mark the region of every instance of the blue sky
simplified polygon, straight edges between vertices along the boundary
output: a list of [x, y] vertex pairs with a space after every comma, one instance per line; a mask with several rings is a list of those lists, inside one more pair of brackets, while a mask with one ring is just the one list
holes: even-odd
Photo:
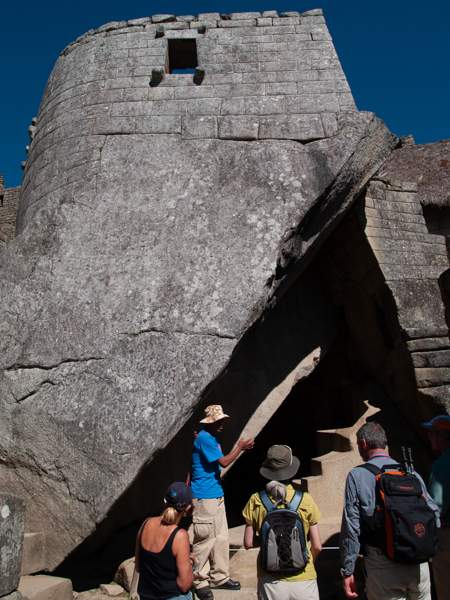
[[416, 0], [300, 0], [247, 0], [235, 1], [213, 0], [159, 1], [78, 0], [74, 2], [22, 0], [18, 2], [3, 2], [0, 11], [0, 66], [1, 80], [0, 111], [0, 171], [4, 176], [7, 188], [20, 185], [22, 177], [21, 161], [25, 159], [25, 147], [29, 142], [27, 130], [32, 117], [36, 116], [47, 79], [61, 51], [81, 34], [105, 23], [165, 13], [178, 15], [211, 12], [223, 13], [272, 10], [280, 12], [295, 10], [301, 12], [315, 8], [322, 8], [337, 51], [359, 109], [374, 111], [397, 136], [412, 134], [417, 143], [427, 143], [450, 138], [449, 98], [450, 94], [450, 2], [446, 0], [424, 2]]

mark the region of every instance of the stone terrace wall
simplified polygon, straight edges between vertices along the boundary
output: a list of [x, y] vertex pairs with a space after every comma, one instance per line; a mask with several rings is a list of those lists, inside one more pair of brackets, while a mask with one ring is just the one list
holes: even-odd
[[0, 252], [6, 245], [6, 244], [14, 238], [15, 232], [17, 213], [21, 186], [6, 189], [4, 183], [3, 177], [0, 173]]
[[[304, 142], [329, 137], [337, 132], [340, 113], [357, 110], [320, 9], [302, 13], [284, 13], [279, 18], [276, 12], [231, 14], [225, 18], [216, 13], [179, 17], [164, 15], [105, 25], [84, 35], [66, 48], [57, 63], [46, 87], [25, 172], [18, 224], [20, 232], [44, 200], [61, 186], [63, 172], [67, 193], [77, 193], [78, 182], [94, 181], [101, 164], [101, 150], [106, 136], [118, 134], [176, 134], [186, 139], [213, 138], [237, 140], [288, 139]], [[194, 83], [193, 75], [166, 74], [159, 85], [149, 85], [154, 71], [165, 71], [169, 39], [195, 39], [199, 66], [205, 73], [202, 84]]]

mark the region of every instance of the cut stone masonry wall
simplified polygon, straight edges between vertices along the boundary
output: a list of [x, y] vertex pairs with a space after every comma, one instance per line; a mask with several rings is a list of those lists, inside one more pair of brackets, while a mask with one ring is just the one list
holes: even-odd
[[[119, 134], [175, 134], [186, 139], [217, 138], [231, 140], [286, 139], [306, 142], [331, 136], [338, 131], [340, 113], [357, 110], [320, 9], [302, 13], [285, 13], [279, 18], [275, 11], [263, 13], [236, 13], [222, 19], [218, 13], [200, 14], [198, 18], [157, 15], [152, 18], [108, 24], [86, 34], [64, 50], [54, 69], [44, 93], [25, 171], [18, 227], [19, 232], [29, 220], [43, 198], [61, 186], [60, 173], [64, 171], [67, 191], [77, 187], [78, 182], [95, 179], [101, 164], [101, 150], [108, 136]], [[205, 74], [200, 86], [194, 82], [193, 74], [166, 74], [159, 84], [151, 85], [153, 71], [165, 71], [168, 52], [168, 39], [195, 39], [199, 66]], [[70, 141], [77, 136], [75, 145]]]
[[20, 186], [13, 188], [5, 188], [3, 176], [0, 173], [0, 252], [6, 245], [6, 244], [14, 238], [20, 192]]

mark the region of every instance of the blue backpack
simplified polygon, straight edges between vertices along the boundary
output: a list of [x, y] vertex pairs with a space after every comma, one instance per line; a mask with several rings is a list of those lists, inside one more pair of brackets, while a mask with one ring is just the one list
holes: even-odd
[[[303, 524], [297, 510], [303, 498], [303, 493], [296, 491], [291, 502], [285, 501], [273, 502], [264, 490], [258, 494], [267, 512], [262, 524], [260, 532], [261, 543], [260, 558], [261, 567], [268, 572], [284, 574], [293, 574], [303, 570], [310, 559]], [[279, 508], [283, 503], [287, 508]]]

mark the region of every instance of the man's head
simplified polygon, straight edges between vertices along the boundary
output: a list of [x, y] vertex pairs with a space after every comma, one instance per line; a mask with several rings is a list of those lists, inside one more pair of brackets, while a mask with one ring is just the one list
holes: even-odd
[[446, 415], [441, 415], [436, 417], [427, 423], [423, 423], [422, 426], [429, 429], [428, 435], [433, 450], [443, 453], [450, 447], [450, 416]]
[[387, 443], [387, 439], [385, 431], [379, 423], [375, 421], [372, 421], [362, 426], [357, 432], [357, 443], [359, 452], [364, 461], [367, 461], [371, 455], [380, 450], [385, 450]]
[[224, 413], [222, 407], [219, 405], [209, 405], [205, 410], [205, 417], [199, 422], [205, 424], [206, 431], [212, 435], [215, 435], [222, 432], [223, 428], [224, 419], [230, 417]]

